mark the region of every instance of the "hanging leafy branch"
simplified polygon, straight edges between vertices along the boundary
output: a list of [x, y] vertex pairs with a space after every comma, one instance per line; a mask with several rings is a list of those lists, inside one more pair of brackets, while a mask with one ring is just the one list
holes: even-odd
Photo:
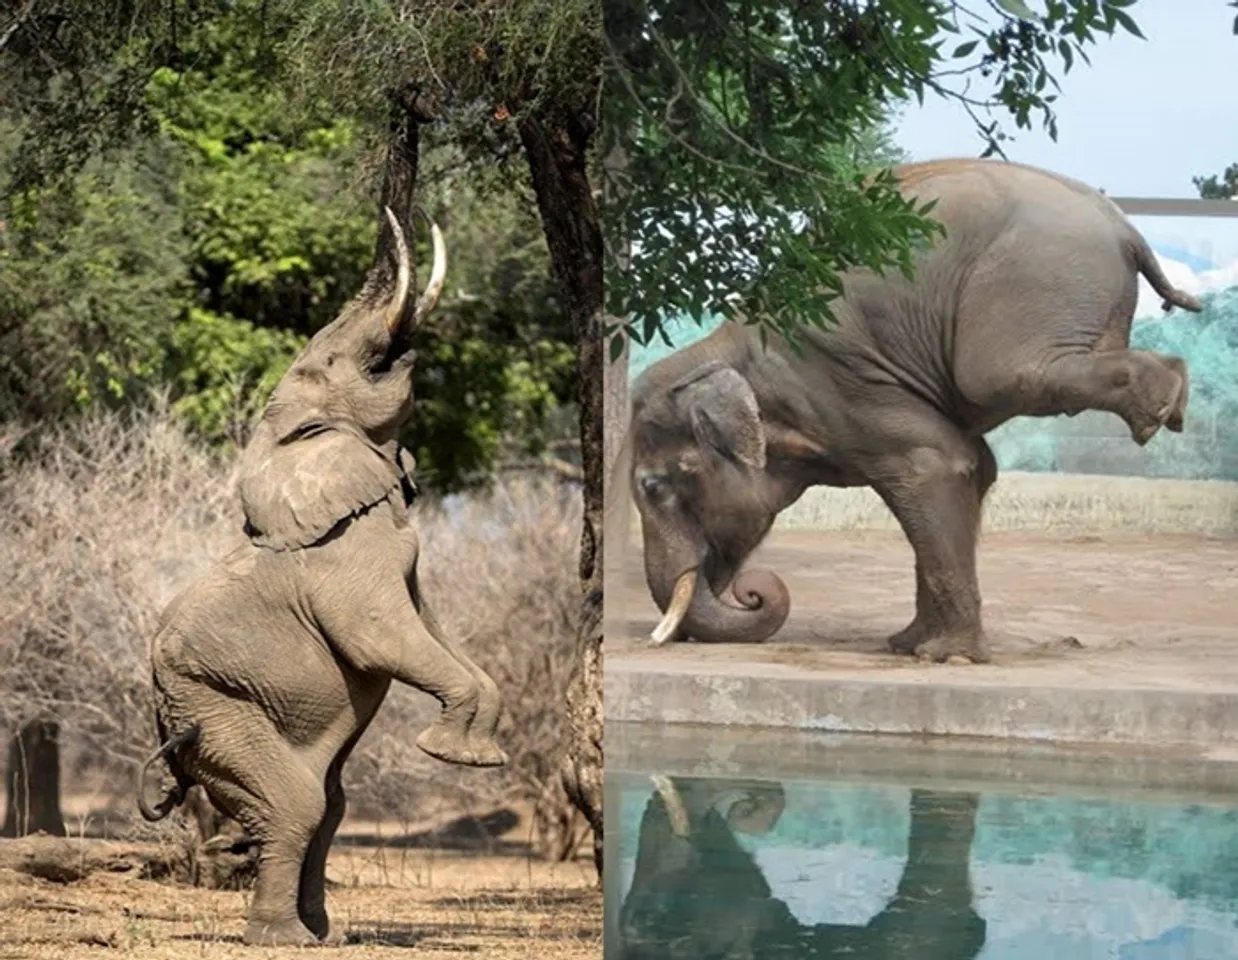
[[[848, 147], [861, 132], [879, 125], [894, 106], [932, 93], [952, 100], [974, 117], [985, 156], [1000, 155], [1009, 135], [989, 113], [1000, 109], [1022, 130], [1039, 123], [1056, 138], [1057, 76], [1088, 60], [1088, 48], [1119, 29], [1143, 36], [1128, 10], [1136, 0], [1047, 0], [1039, 13], [1020, 0], [970, 4], [940, 0], [804, 0], [617, 0], [606, 5], [607, 69], [604, 131], [625, 162], [611, 171], [614, 201], [605, 211], [610, 246], [607, 278], [608, 311], [625, 319], [620, 328], [643, 344], [657, 334], [668, 315], [736, 314], [763, 330], [794, 339], [796, 324], [828, 325], [845, 270], [855, 267], [911, 274], [915, 249], [941, 234], [930, 205], [904, 199], [890, 170], [866, 170]], [[617, 355], [623, 344], [616, 336], [611, 351]]]

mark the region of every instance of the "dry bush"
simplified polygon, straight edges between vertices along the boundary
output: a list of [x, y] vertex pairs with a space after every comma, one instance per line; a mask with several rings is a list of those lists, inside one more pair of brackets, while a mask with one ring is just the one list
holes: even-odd
[[[7, 574], [0, 586], [0, 726], [7, 734], [36, 715], [57, 717], [66, 740], [81, 744], [80, 761], [65, 771], [64, 792], [73, 793], [91, 772], [104, 774], [120, 811], [132, 809], [133, 774], [154, 743], [149, 681], [149, 644], [160, 609], [198, 574], [241, 540], [241, 515], [233, 494], [232, 465], [198, 448], [161, 409], [125, 417], [105, 414], [43, 434], [33, 457], [17, 462], [0, 455], [0, 506], [5, 518], [0, 561]], [[507, 706], [499, 737], [513, 762], [497, 772], [467, 770], [431, 760], [414, 747], [413, 738], [439, 711], [436, 701], [397, 684], [346, 769], [353, 812], [413, 824], [463, 806], [474, 810], [502, 802], [550, 800], [551, 819], [568, 817], [553, 768], [564, 734], [563, 697], [571, 667], [579, 591], [576, 569], [580, 526], [579, 491], [547, 479], [524, 476], [501, 481], [487, 494], [434, 505], [427, 496], [418, 510], [423, 548], [421, 568], [427, 601], [442, 624], [499, 683]]]
[[125, 419], [107, 414], [43, 433], [31, 459], [7, 464], [0, 478], [0, 507], [6, 519], [0, 557], [6, 576], [0, 584], [0, 672], [7, 688], [0, 700], [0, 723], [11, 731], [19, 724], [42, 714], [59, 717], [63, 734], [83, 744], [81, 767], [67, 772], [70, 781], [95, 763], [116, 771], [127, 769], [152, 747], [148, 646], [158, 612], [172, 596], [240, 534], [231, 496], [228, 467], [190, 442], [161, 408]]

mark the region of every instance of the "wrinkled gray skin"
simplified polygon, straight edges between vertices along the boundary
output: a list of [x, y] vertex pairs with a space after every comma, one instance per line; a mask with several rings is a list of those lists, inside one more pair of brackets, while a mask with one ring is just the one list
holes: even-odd
[[1016, 416], [1074, 415], [1088, 409], [1111, 411], [1128, 423], [1134, 441], [1143, 445], [1162, 427], [1182, 431], [1189, 379], [1182, 359], [1127, 348], [1141, 273], [1170, 307], [1199, 311], [1198, 300], [1170, 286], [1146, 243], [1111, 200], [1078, 182], [1026, 166], [996, 161], [948, 160], [897, 168], [904, 193], [938, 201], [932, 214], [949, 232], [918, 258], [915, 280], [853, 271], [834, 305], [840, 324], [828, 331], [804, 328], [804, 356], [796, 356], [779, 337], [764, 352], [753, 329], [733, 322], [649, 368], [634, 384], [627, 470], [641, 519], [647, 583], [664, 616], [654, 642], [681, 636], [703, 641], [761, 642], [773, 635], [789, 615], [789, 594], [771, 571], [739, 571], [778, 515], [812, 485], [871, 486], [893, 511], [916, 554], [915, 620], [888, 641], [893, 650], [940, 662], [956, 655], [981, 663], [989, 659], [976, 572], [976, 545], [984, 496], [996, 478], [996, 462], [983, 434]]
[[410, 414], [413, 400], [411, 331], [434, 305], [446, 265], [441, 236], [435, 226], [435, 271], [415, 310], [408, 297], [412, 271], [405, 242], [395, 217], [387, 210], [389, 263], [381, 259], [360, 295], [308, 344], [276, 388], [241, 462], [239, 486], [249, 540], [171, 602], [162, 617], [152, 650], [156, 720], [164, 755], [178, 785], [153, 809], [139, 792], [139, 805], [148, 820], [166, 815], [194, 782], [202, 785], [214, 805], [240, 823], [262, 849], [245, 938], [246, 943], [307, 944], [329, 937], [323, 878], [328, 848], [345, 811], [340, 770], [395, 679], [433, 695], [443, 704], [439, 719], [415, 741], [428, 754], [448, 762], [477, 766], [501, 765], [507, 759], [493, 738], [502, 704], [496, 684], [438, 629], [422, 602], [417, 583], [418, 535], [410, 521], [412, 459], [396, 442], [398, 429]]
[[706, 780], [656, 777], [655, 791], [642, 816], [632, 883], [619, 910], [619, 950], [616, 960], [694, 960], [705, 957], [747, 957], [771, 960], [852, 957], [862, 960], [970, 960], [979, 954], [986, 940], [987, 922], [974, 911], [969, 865], [979, 798], [974, 794], [912, 789], [907, 857], [895, 894], [866, 925], [824, 924], [802, 925], [774, 893], [755, 858], [737, 840], [736, 834], [763, 835], [774, 829], [786, 805], [783, 788], [775, 782]]

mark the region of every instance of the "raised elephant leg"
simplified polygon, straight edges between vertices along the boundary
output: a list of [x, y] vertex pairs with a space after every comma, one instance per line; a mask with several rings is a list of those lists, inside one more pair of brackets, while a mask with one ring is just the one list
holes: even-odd
[[216, 803], [241, 823], [261, 846], [257, 879], [244, 938], [246, 944], [307, 945], [317, 942], [317, 937], [300, 919], [298, 907], [301, 873], [310, 843], [322, 820], [327, 807], [321, 771], [316, 771], [289, 745], [260, 712], [246, 710], [236, 701], [230, 701], [230, 711], [219, 713], [220, 721], [204, 720], [199, 757], [193, 772]]
[[1183, 385], [1180, 395], [1164, 425], [1172, 432], [1179, 433], [1183, 431], [1185, 422], [1185, 413], [1189, 398], [1190, 385], [1188, 369], [1184, 360], [1175, 356], [1156, 353], [1149, 354], [1172, 372], [1181, 377]]
[[[915, 653], [918, 647], [934, 635], [934, 621], [935, 607], [929, 583], [925, 576], [924, 567], [917, 556], [915, 567], [916, 583], [916, 612], [911, 623], [888, 640], [889, 647], [894, 652], [908, 654]], [[997, 478], [998, 470], [996, 459], [987, 441], [982, 437], [976, 437], [972, 441], [977, 459], [977, 468], [971, 476], [981, 508], [988, 492]]]
[[485, 744], [493, 741], [502, 710], [502, 698], [497, 685], [491, 677], [467, 655], [463, 649], [451, 639], [438, 622], [426, 602], [415, 573], [409, 587], [416, 608], [426, 628], [442, 647], [458, 661], [473, 677], [479, 688], [477, 709], [469, 729], [469, 739], [475, 741], [477, 749], [484, 749]]
[[477, 676], [432, 634], [413, 605], [404, 576], [378, 576], [365, 596], [357, 596], [355, 582], [323, 581], [313, 598], [313, 611], [339, 655], [360, 673], [390, 677], [434, 696], [443, 706], [439, 719], [416, 738], [416, 745], [428, 754], [446, 762], [483, 767], [503, 765], [508, 760], [485, 725], [474, 723], [484, 699], [493, 696]]
[[1189, 390], [1185, 363], [1178, 358], [1162, 356], [1142, 351], [1117, 350], [1112, 351], [1072, 354], [1059, 357], [1047, 365], [1035, 390], [1032, 414], [1053, 415], [1093, 409], [1115, 413], [1126, 422], [1136, 443], [1144, 446], [1162, 426], [1181, 431], [1184, 420], [1186, 398]]
[[[981, 500], [996, 474], [991, 452], [979, 442], [965, 436], [934, 411], [919, 411], [919, 416], [904, 408], [885, 418], [892, 428], [882, 436], [889, 446], [869, 467], [870, 483], [894, 513], [915, 553], [917, 576], [917, 610], [913, 625], [890, 639], [892, 649], [939, 662], [955, 656], [988, 663], [990, 656], [981, 621], [981, 603], [976, 568], [976, 544], [980, 526]], [[882, 418], [873, 420], [878, 430]]]

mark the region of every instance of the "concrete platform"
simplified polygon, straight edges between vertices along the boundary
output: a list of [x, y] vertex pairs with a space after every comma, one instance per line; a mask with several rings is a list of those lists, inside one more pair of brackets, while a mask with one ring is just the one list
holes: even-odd
[[821, 731], [998, 738], [1051, 742], [1182, 746], [1215, 756], [1238, 755], [1238, 540], [1205, 536], [994, 532], [985, 535], [980, 554], [981, 584], [996, 662], [981, 666], [926, 665], [886, 652], [884, 638], [905, 625], [912, 616], [914, 591], [912, 553], [899, 533], [789, 530], [776, 530], [751, 565], [772, 568], [786, 580], [792, 596], [792, 614], [780, 634], [763, 645], [711, 645], [676, 643], [650, 650], [646, 639], [658, 616], [642, 580], [639, 546], [629, 551], [621, 589], [608, 609], [605, 673], [606, 722], [704, 723]]

